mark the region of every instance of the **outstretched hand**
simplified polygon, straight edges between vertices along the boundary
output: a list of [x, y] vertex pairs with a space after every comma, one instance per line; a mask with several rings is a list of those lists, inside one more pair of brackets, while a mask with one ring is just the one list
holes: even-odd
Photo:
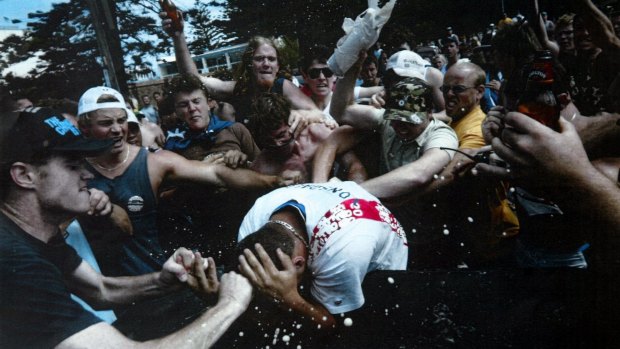
[[565, 185], [572, 179], [580, 177], [579, 171], [589, 166], [589, 161], [582, 143], [573, 125], [562, 117], [559, 121], [560, 131], [557, 132], [541, 124], [535, 120], [521, 113], [512, 112], [505, 115], [504, 120], [506, 127], [502, 129], [500, 136], [492, 139], [493, 150], [510, 165], [510, 169], [499, 169], [481, 164], [476, 165], [476, 171], [488, 174], [493, 174], [520, 181], [527, 185], [539, 187]]

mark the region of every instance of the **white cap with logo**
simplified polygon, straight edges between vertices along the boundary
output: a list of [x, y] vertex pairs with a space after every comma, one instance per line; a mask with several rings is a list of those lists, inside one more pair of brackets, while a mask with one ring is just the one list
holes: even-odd
[[[109, 108], [120, 108], [127, 111], [126, 105], [123, 97], [117, 90], [103, 86], [99, 86], [88, 89], [80, 98], [78, 105], [78, 115], [80, 115], [100, 109]], [[111, 95], [119, 101], [117, 102], [102, 102], [98, 103], [97, 100], [104, 95]]]
[[393, 69], [396, 74], [402, 77], [413, 77], [425, 80], [425, 75], [426, 67], [430, 67], [430, 63], [422, 58], [421, 56], [414, 52], [409, 50], [401, 50], [392, 55], [388, 60], [386, 67], [387, 70]]

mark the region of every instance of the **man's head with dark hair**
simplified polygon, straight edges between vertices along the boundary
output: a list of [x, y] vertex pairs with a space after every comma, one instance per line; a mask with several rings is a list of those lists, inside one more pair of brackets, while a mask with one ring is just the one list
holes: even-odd
[[209, 97], [208, 91], [206, 87], [202, 82], [199, 77], [188, 73], [184, 73], [176, 76], [171, 80], [167, 90], [166, 95], [172, 95], [174, 98], [174, 95], [180, 92], [190, 93], [196, 90], [202, 90], [205, 97]]
[[369, 54], [366, 58], [362, 64], [362, 69], [360, 73], [361, 76], [365, 81], [372, 82], [377, 78], [378, 70], [379, 66], [378, 62], [376, 58], [373, 54]]
[[253, 101], [252, 106], [252, 110], [253, 116], [250, 120], [249, 127], [253, 134], [256, 142], [262, 148], [280, 149], [284, 151], [287, 145], [292, 144], [293, 135], [288, 124], [288, 120], [291, 110], [290, 102], [280, 95], [272, 93], [264, 93]]
[[248, 236], [238, 243], [235, 255], [236, 256], [242, 255], [244, 250], [248, 249], [253, 252], [256, 257], [258, 255], [255, 249], [255, 244], [260, 243], [276, 266], [280, 270], [284, 269], [276, 251], [278, 248], [292, 259], [295, 245], [295, 238], [286, 232], [285, 228], [273, 223], [267, 223], [254, 233]]
[[206, 87], [202, 82], [199, 77], [191, 74], [181, 74], [172, 79], [168, 87], [166, 98], [170, 98], [174, 107], [174, 111], [179, 118], [183, 119], [192, 130], [197, 131], [202, 131], [208, 127], [210, 120], [210, 109], [208, 105], [209, 94]]
[[327, 64], [329, 58], [333, 52], [333, 50], [323, 45], [315, 45], [304, 51], [302, 59], [300, 65], [300, 69], [303, 73], [307, 73], [309, 67], [315, 62], [323, 64]]

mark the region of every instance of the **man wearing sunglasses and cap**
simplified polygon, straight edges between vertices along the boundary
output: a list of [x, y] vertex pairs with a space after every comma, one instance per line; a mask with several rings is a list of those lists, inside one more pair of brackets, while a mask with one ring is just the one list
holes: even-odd
[[[114, 141], [110, 139], [95, 140], [82, 138], [78, 129], [58, 113], [48, 109], [37, 108], [21, 114], [2, 145], [0, 152], [1, 181], [0, 204], [0, 301], [0, 348], [55, 348], [193, 347], [195, 341], [210, 346], [247, 307], [251, 298], [252, 288], [246, 279], [233, 272], [223, 275], [218, 286], [213, 263], [205, 266], [202, 256], [185, 249], [178, 249], [159, 271], [138, 277], [107, 278], [96, 272], [78, 256], [75, 250], [67, 245], [59, 228], [60, 224], [77, 215], [107, 216], [112, 212], [109, 198], [101, 192], [87, 187], [87, 181], [94, 177], [84, 166], [84, 157], [97, 155], [113, 146]], [[219, 302], [181, 332], [145, 343], [136, 343], [85, 309], [70, 297], [72, 292], [94, 306], [106, 308], [180, 291], [185, 283], [202, 294], [219, 292]], [[199, 286], [215, 280], [214, 288]]]
[[[323, 182], [328, 179], [330, 167], [336, 155], [348, 150], [365, 139], [365, 131], [377, 131], [381, 138], [379, 176], [362, 183], [362, 187], [385, 202], [396, 201], [405, 196], [417, 196], [433, 181], [433, 176], [448, 164], [453, 155], [453, 151], [440, 149], [445, 147], [452, 148], [459, 145], [454, 131], [444, 123], [434, 118], [432, 114], [433, 106], [432, 88], [421, 77], [415, 66], [403, 66], [397, 70], [393, 69], [389, 74], [393, 77], [386, 82], [386, 100], [385, 109], [379, 109], [369, 106], [351, 104], [343, 111], [335, 115], [339, 122], [350, 125], [341, 127], [333, 132], [318, 150], [314, 161], [313, 182]], [[351, 92], [361, 61], [357, 65], [350, 69], [337, 87], [334, 97], [352, 100]], [[408, 232], [414, 224], [409, 220], [420, 215], [410, 213], [412, 206], [408, 205], [401, 210], [392, 210]]]

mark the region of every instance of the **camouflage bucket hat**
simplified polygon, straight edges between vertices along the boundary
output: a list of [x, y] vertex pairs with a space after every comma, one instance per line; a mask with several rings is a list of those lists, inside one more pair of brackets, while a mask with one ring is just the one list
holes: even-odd
[[401, 80], [392, 86], [388, 91], [386, 103], [386, 111], [384, 115], [384, 120], [394, 120], [416, 124], [420, 124], [429, 118], [429, 111], [432, 107], [431, 87], [424, 80], [417, 78], [409, 77]]

